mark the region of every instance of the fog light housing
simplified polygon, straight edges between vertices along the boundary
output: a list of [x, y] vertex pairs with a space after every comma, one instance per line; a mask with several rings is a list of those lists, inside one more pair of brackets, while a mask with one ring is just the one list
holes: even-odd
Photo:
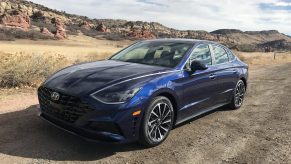
[[107, 132], [115, 134], [122, 135], [122, 133], [118, 125], [114, 123], [110, 122], [90, 122], [89, 125], [88, 125], [91, 130], [103, 132]]

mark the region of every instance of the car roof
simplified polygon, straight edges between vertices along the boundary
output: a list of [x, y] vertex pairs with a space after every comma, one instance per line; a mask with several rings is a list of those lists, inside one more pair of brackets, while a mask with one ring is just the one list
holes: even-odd
[[217, 42], [205, 40], [190, 39], [174, 38], [165, 38], [161, 39], [155, 39], [145, 40], [143, 41], [158, 42], [170, 42], [185, 43], [194, 43], [192, 44], [200, 43], [215, 44], [220, 45], [222, 44], [217, 43]]

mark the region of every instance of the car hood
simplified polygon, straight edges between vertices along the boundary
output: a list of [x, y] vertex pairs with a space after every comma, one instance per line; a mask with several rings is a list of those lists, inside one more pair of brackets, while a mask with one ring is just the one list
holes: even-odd
[[90, 63], [86, 63], [72, 66], [59, 71], [53, 75], [45, 81], [44, 86], [53, 89], [73, 95], [87, 94], [119, 82], [133, 78], [139, 77], [150, 74], [159, 72], [172, 70], [173, 69], [163, 67], [153, 66], [141, 64], [123, 62], [111, 60], [107, 60], [103, 61], [99, 61]]

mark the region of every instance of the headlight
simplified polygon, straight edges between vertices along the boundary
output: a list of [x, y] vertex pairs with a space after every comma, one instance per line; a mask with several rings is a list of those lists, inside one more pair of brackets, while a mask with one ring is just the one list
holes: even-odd
[[113, 88], [109, 88], [104, 90], [102, 90], [99, 92], [94, 93], [92, 96], [96, 99], [104, 103], [113, 104], [124, 103], [132, 98], [141, 88], [135, 88], [127, 90], [120, 91], [120, 87], [118, 92], [113, 86]]

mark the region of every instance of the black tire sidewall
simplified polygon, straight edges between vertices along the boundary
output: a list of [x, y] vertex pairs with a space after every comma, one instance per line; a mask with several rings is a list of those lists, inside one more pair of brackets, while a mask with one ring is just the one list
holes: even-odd
[[236, 90], [239, 84], [242, 83], [244, 84], [245, 91], [246, 93], [246, 87], [245, 83], [241, 80], [239, 80], [236, 85], [234, 90], [232, 99], [231, 106], [234, 108], [232, 109], [237, 109], [241, 107], [244, 101], [244, 97], [242, 101], [242, 102], [240, 106], [237, 106], [235, 103]]
[[[174, 111], [173, 106], [170, 100], [167, 98], [163, 96], [157, 96], [159, 97], [154, 97], [150, 103], [147, 109], [146, 110], [142, 120], [140, 138], [140, 142], [144, 145], [148, 147], [151, 147], [156, 146], [162, 143], [168, 136], [173, 125], [174, 119]], [[151, 112], [156, 105], [157, 104], [161, 102], [163, 102], [167, 104], [170, 108], [172, 112], [172, 121], [170, 127], [170, 129], [166, 135], [161, 141], [157, 142], [151, 140], [148, 133], [148, 128], [147, 123]]]

